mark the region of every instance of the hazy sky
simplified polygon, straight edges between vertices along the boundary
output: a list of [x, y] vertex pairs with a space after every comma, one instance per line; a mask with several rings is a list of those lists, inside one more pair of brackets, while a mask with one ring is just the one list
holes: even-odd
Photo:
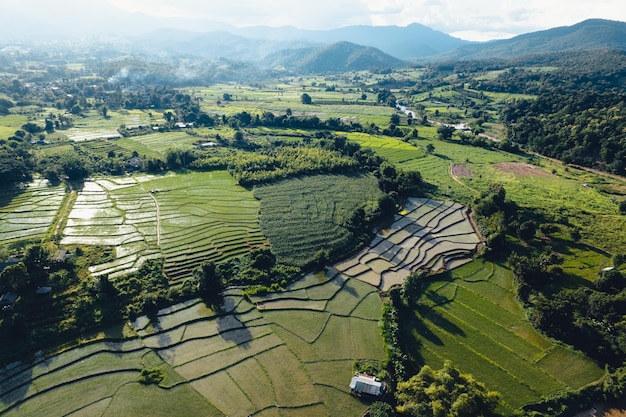
[[[487, 40], [577, 23], [588, 18], [601, 18], [626, 21], [626, 1], [620, 0], [388, 0], [190, 0], [1, 0], [0, 12], [12, 31], [33, 31], [45, 21], [52, 27], [59, 23], [58, 30], [67, 32], [73, 30], [82, 33], [91, 30], [107, 30], [113, 32], [123, 28], [128, 29], [135, 21], [138, 27], [155, 29], [159, 26], [185, 27], [182, 19], [193, 19], [193, 29], [200, 27], [211, 30], [212, 24], [202, 25], [204, 21], [222, 22], [237, 26], [267, 25], [272, 26], [290, 25], [306, 29], [327, 29], [359, 24], [404, 26], [416, 22], [458, 37], [471, 40]], [[38, 26], [24, 26], [22, 20], [34, 21]]]

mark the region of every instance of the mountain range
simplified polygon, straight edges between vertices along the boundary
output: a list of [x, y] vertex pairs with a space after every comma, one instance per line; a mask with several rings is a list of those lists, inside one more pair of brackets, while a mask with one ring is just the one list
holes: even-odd
[[[626, 51], [626, 22], [599, 19], [589, 19], [571, 26], [560, 27], [521, 35], [508, 39], [485, 42], [469, 42], [416, 23], [404, 27], [394, 26], [352, 26], [329, 30], [305, 30], [290, 26], [280, 27], [259, 26], [239, 28], [224, 24], [212, 23], [205, 26], [189, 26], [187, 30], [172, 28], [136, 34], [120, 35], [115, 46], [121, 51], [158, 57], [194, 57], [206, 59], [224, 59], [270, 70], [279, 69], [299, 72], [322, 73], [402, 66], [418, 63], [471, 60], [519, 58], [525, 56], [566, 52], [616, 49]], [[132, 24], [142, 26], [142, 20], [138, 18]], [[0, 43], [0, 48], [11, 43]], [[102, 42], [96, 39], [92, 42]]]
[[429, 58], [432, 60], [445, 61], [470, 60], [501, 58], [517, 58], [523, 56], [575, 51], [586, 51], [602, 49], [609, 49], [626, 50], [626, 23], [601, 19], [589, 19], [574, 25], [561, 27], [520, 35], [509, 39], [466, 45]]
[[207, 57], [216, 57], [250, 62], [269, 68], [287, 68], [300, 72], [327, 72], [401, 66], [413, 62], [423, 62], [492, 59], [508, 59], [531, 55], [547, 54], [571, 51], [583, 51], [605, 49], [626, 50], [626, 23], [600, 19], [589, 19], [578, 24], [520, 35], [509, 39], [486, 42], [471, 42], [459, 39], [419, 24], [412, 24], [406, 27], [390, 26], [355, 26], [323, 31], [304, 30], [293, 27], [274, 28], [261, 26], [223, 30], [205, 33], [177, 30], [162, 30], [133, 38], [131, 43], [140, 50], [177, 55], [185, 54]]

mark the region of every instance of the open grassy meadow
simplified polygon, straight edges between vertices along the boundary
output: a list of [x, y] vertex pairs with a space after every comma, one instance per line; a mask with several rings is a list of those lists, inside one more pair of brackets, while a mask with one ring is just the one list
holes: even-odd
[[[368, 405], [351, 395], [349, 385], [355, 359], [383, 360], [385, 355], [378, 329], [381, 301], [375, 288], [358, 281], [345, 279], [331, 270], [304, 278], [283, 293], [247, 300], [236, 290], [228, 291], [218, 315], [197, 299], [159, 311], [156, 321], [150, 322], [145, 316], [137, 319], [129, 330], [134, 336], [121, 340], [118, 333], [104, 334], [82, 345], [48, 356], [40, 356], [31, 364], [13, 364], [0, 370], [0, 414], [8, 416], [109, 416], [147, 414], [157, 416], [213, 416], [284, 415], [315, 416], [360, 415]], [[159, 369], [163, 378], [157, 385], [143, 385], [137, 381], [144, 368]], [[292, 296], [304, 302], [295, 308], [287, 302]], [[320, 309], [309, 308], [306, 303], [320, 303]]]
[[464, 372], [471, 373], [486, 384], [489, 389], [500, 391], [509, 407], [513, 409], [538, 400], [545, 395], [568, 388], [577, 389], [602, 377], [604, 370], [581, 354], [546, 339], [527, 322], [522, 308], [514, 298], [512, 272], [489, 262], [477, 260], [433, 279], [426, 287], [421, 297], [413, 308], [413, 315], [401, 317], [402, 342], [410, 356], [410, 363], [416, 368], [426, 363], [436, 369], [442, 366], [444, 359], [449, 359]]

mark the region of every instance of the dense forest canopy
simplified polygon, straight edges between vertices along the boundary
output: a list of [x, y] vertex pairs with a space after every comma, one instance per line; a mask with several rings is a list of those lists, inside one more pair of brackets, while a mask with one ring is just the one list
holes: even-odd
[[508, 141], [526, 149], [570, 163], [599, 168], [623, 176], [626, 165], [626, 93], [596, 93], [583, 91], [577, 94], [565, 94], [557, 92], [541, 95], [535, 100], [523, 100], [512, 103], [503, 110], [501, 118], [508, 127]]

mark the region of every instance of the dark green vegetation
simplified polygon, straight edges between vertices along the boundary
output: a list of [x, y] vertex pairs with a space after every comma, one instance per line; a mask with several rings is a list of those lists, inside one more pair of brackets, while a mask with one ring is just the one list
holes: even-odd
[[363, 46], [348, 42], [340, 42], [327, 46], [321, 47], [284, 50], [264, 58], [272, 67], [282, 66], [298, 73], [308, 74], [313, 73], [342, 72], [369, 69], [396, 67], [405, 64], [400, 60], [384, 53], [376, 48]]
[[[123, 55], [65, 62], [50, 55], [5, 57], [7, 70], [0, 75], [0, 166], [3, 182], [0, 218], [0, 256], [28, 255], [0, 275], [3, 292], [16, 292], [16, 301], [0, 314], [3, 364], [19, 357], [24, 362], [0, 369], [1, 410], [9, 415], [43, 413], [96, 415], [179, 414], [171, 405], [172, 394], [185, 399], [193, 415], [359, 415], [367, 406], [347, 392], [352, 371], [369, 371], [386, 380], [392, 393], [381, 399], [409, 414], [413, 400], [406, 396], [415, 375], [433, 377], [423, 394], [441, 393], [440, 399], [430, 398], [432, 413], [493, 413], [497, 389], [503, 398], [495, 413], [536, 412], [558, 416], [602, 398], [615, 399], [623, 392], [624, 332], [624, 267], [626, 187], [622, 178], [580, 170], [573, 162], [623, 175], [624, 53], [617, 51], [573, 52], [500, 60], [442, 63], [398, 69], [382, 68], [336, 74], [238, 78], [249, 81], [206, 86], [207, 72], [174, 79], [182, 61], [155, 62]], [[328, 266], [369, 243], [375, 229], [384, 234], [394, 215], [405, 222], [394, 240], [418, 239], [425, 231], [405, 217], [401, 206], [417, 195], [429, 201], [458, 201], [470, 206], [485, 240], [479, 259], [456, 270], [432, 275], [416, 270], [400, 289], [390, 291], [382, 313], [384, 349], [377, 329], [381, 313], [380, 295], [374, 287], [341, 275]], [[459, 384], [443, 391], [436, 379], [447, 375], [475, 388], [462, 394]], [[52, 263], [57, 249], [69, 249], [77, 257], [59, 264]], [[185, 68], [202, 69], [203, 59], [186, 57]], [[381, 268], [374, 253], [361, 259], [363, 265]], [[324, 269], [327, 273], [300, 279], [302, 271]], [[133, 320], [123, 332], [104, 330]], [[450, 358], [457, 369], [436, 371]], [[370, 412], [385, 415], [390, 407], [377, 405]], [[231, 73], [239, 77], [251, 68], [243, 65]], [[26, 188], [28, 178], [47, 177], [53, 186], [41, 178]], [[344, 43], [341, 55], [359, 49]], [[528, 152], [564, 159], [557, 162]], [[41, 287], [51, 287], [47, 294], [35, 293]], [[375, 250], [389, 252], [383, 241]]]
[[428, 366], [424, 366], [419, 373], [404, 382], [398, 384], [396, 396], [399, 402], [397, 409], [401, 414], [418, 417], [451, 416], [487, 416], [496, 415], [495, 411], [500, 401], [500, 395], [494, 391], [488, 391], [483, 384], [475, 380], [473, 376], [459, 372], [450, 361], [446, 361], [442, 369], [435, 371]]
[[478, 60], [488, 58], [509, 58], [548, 54], [559, 51], [588, 51], [608, 49], [625, 50], [626, 26], [623, 22], [598, 19], [589, 19], [574, 25], [551, 29], [517, 36], [513, 38], [475, 45], [467, 45], [439, 56], [439, 60], [458, 61]]
[[624, 101], [624, 94], [612, 93], [593, 93], [571, 94], [553, 93], [539, 96], [536, 100], [515, 102], [502, 112], [502, 120], [509, 126], [508, 139], [510, 143], [532, 151], [570, 163], [599, 169], [624, 176], [626, 167], [626, 105]]

